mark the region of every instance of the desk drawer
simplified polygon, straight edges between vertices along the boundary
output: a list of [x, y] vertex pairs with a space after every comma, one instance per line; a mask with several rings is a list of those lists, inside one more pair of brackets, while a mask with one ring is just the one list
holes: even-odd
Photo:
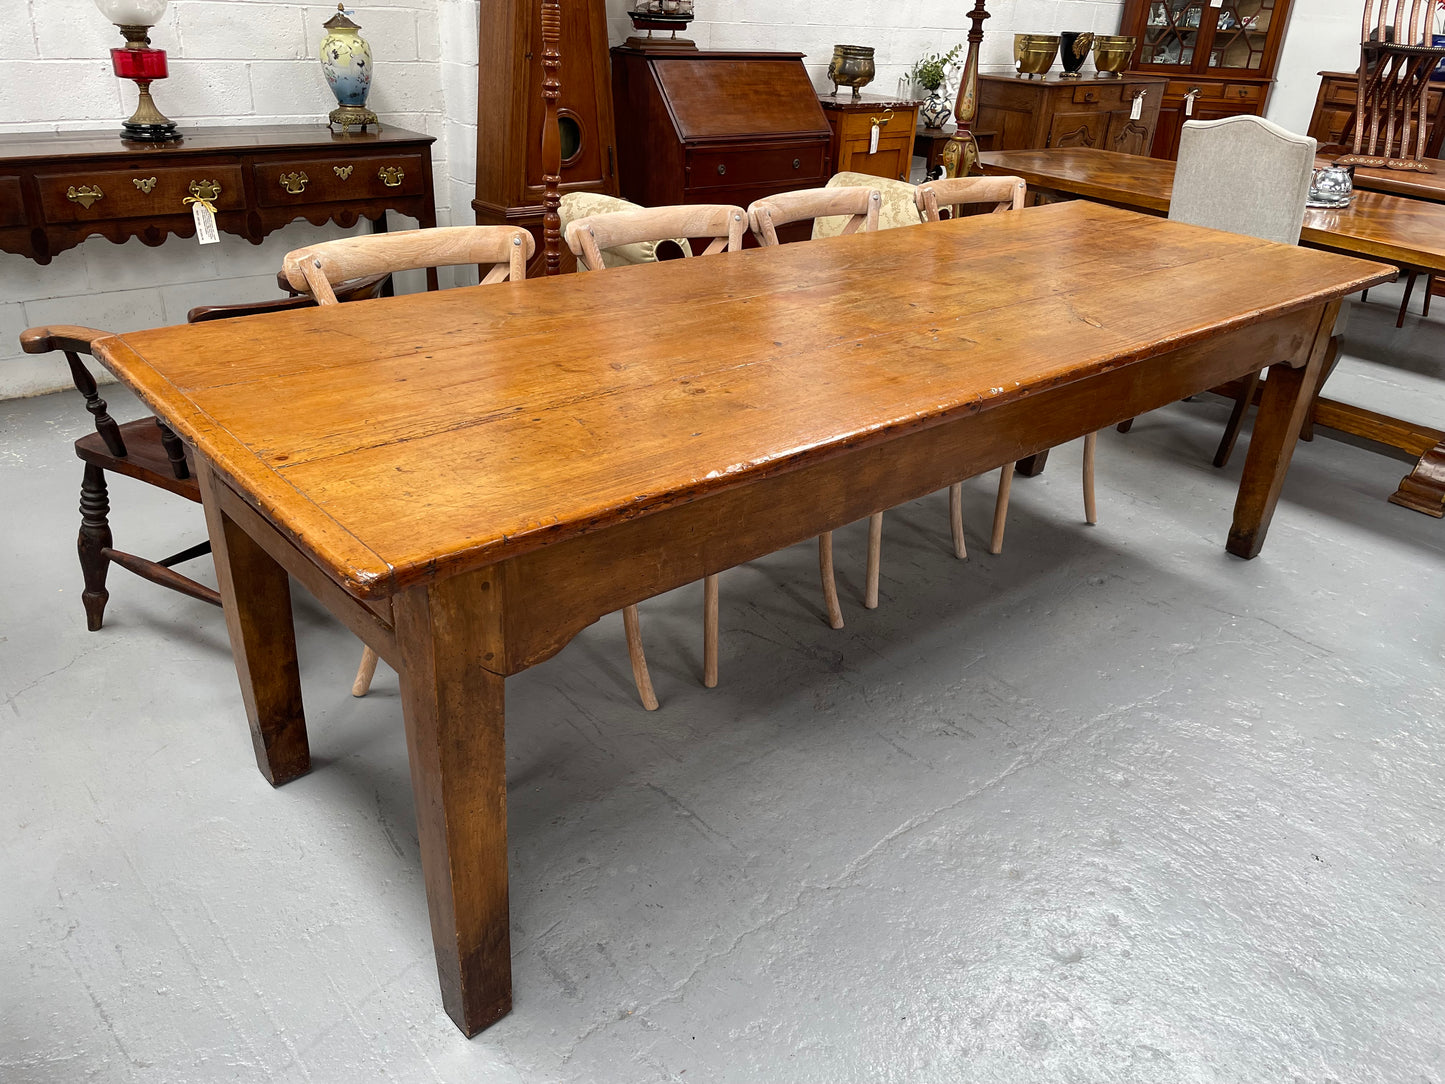
[[415, 196], [424, 192], [424, 160], [420, 154], [396, 154], [297, 159], [259, 163], [253, 166], [259, 204], [270, 207]]
[[1098, 104], [1106, 108], [1119, 105], [1123, 99], [1122, 85], [1115, 83], [1092, 85], [1080, 85], [1073, 88], [1072, 100], [1074, 104]]
[[866, 140], [871, 138], [872, 121], [876, 118], [883, 122], [880, 127], [880, 139], [885, 140], [891, 137], [898, 139], [905, 136], [911, 141], [916, 129], [916, 110], [905, 110], [844, 113], [840, 121], [840, 138], [845, 141], [860, 138]]
[[754, 184], [786, 183], [790, 178], [809, 179], [822, 175], [828, 145], [820, 141], [770, 146], [740, 146], [690, 151], [687, 158], [688, 184], [693, 189], [720, 188]]
[[191, 214], [183, 200], [192, 194], [193, 183], [198, 193], [207, 194], [218, 211], [238, 211], [246, 209], [240, 165], [230, 164], [174, 168], [96, 169], [36, 175], [46, 222], [65, 223]]
[[19, 177], [0, 177], [0, 228], [24, 225], [27, 221]]

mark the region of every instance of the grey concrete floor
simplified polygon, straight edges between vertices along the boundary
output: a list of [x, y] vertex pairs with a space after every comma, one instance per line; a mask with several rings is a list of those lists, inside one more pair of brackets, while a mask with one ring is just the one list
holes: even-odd
[[[700, 687], [700, 588], [645, 603], [642, 620], [663, 709], [643, 713], [631, 687], [619, 620], [607, 619], [507, 687], [514, 1013], [468, 1042], [439, 1005], [394, 673], [383, 667], [370, 698], [347, 695], [359, 644], [301, 592], [296, 606], [315, 770], [275, 791], [256, 772], [220, 613], [115, 571], [106, 629], [86, 632], [72, 547], [79, 469], [67, 445], [88, 423], [74, 395], [0, 404], [0, 533], [6, 565], [0, 637], [0, 1081], [64, 1081], [1439, 1081], [1445, 1078], [1445, 833], [1441, 571], [1445, 524], [1384, 503], [1405, 465], [1329, 439], [1300, 447], [1263, 557], [1246, 564], [1222, 550], [1242, 456], [1223, 473], [1207, 464], [1226, 410], [1217, 399], [1176, 405], [1100, 439], [1098, 527], [1082, 525], [1076, 443], [1039, 479], [1018, 481], [1004, 555], [983, 552], [994, 476], [965, 487], [971, 560], [952, 560], [941, 495], [887, 514], [882, 606], [861, 609], [862, 528], [839, 532], [846, 630], [823, 624], [812, 548], [802, 545], [722, 576], [722, 685]], [[1439, 419], [1445, 324], [1415, 319], [1397, 335], [1388, 290], [1357, 316], [1337, 391], [1381, 407]], [[117, 544], [156, 554], [200, 537], [198, 509], [122, 479], [113, 484]]]

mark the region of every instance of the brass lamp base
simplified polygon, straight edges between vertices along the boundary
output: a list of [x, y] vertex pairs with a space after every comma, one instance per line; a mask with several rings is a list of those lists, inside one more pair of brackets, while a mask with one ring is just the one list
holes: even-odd
[[135, 113], [122, 124], [121, 137], [124, 142], [167, 143], [181, 140], [182, 136], [175, 123], [171, 121], [158, 110], [149, 91], [150, 80], [136, 80], [139, 90], [139, 101]]
[[369, 126], [374, 126], [379, 131], [381, 127], [377, 114], [362, 106], [343, 105], [336, 108], [329, 115], [329, 125], [333, 128], [340, 127], [343, 134], [353, 127], [364, 133]]

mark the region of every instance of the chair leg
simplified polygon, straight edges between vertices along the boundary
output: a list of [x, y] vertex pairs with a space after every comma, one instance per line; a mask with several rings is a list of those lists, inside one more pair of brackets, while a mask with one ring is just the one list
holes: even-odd
[[874, 513], [869, 519], [865, 594], [864, 603], [865, 608], [874, 609], [878, 606], [881, 557], [881, 541], [883, 518], [883, 513]]
[[1083, 490], [1086, 522], [1090, 525], [1095, 525], [1097, 521], [1095, 494], [1095, 456], [1097, 440], [1097, 432], [1086, 435], [1084, 439], [1083, 464], [1082, 470]]
[[990, 546], [990, 553], [996, 555], [1001, 553], [1011, 487], [1014, 471], [1014, 462], [1008, 462], [1001, 469]]
[[1260, 382], [1261, 372], [1256, 372], [1245, 378], [1242, 388], [1237, 394], [1235, 403], [1213, 459], [1213, 465], [1219, 469], [1227, 465], [1240, 433], [1245, 415], [1252, 402]]
[[838, 599], [833, 559], [833, 539], [832, 532], [826, 532], [818, 536], [820, 576], [829, 625], [834, 629], [844, 628], [844, 621]]
[[78, 554], [84, 581], [82, 600], [86, 612], [88, 631], [97, 631], [102, 627], [104, 610], [108, 600], [106, 584], [112, 536], [108, 523], [109, 508], [107, 486], [103, 469], [87, 462], [84, 470], [80, 501], [81, 523], [77, 543]]
[[378, 657], [375, 651], [368, 646], [364, 646], [364, 651], [351, 690], [352, 697], [362, 697], [366, 695], [372, 683], [378, 662]]
[[955, 557], [961, 560], [967, 559], [967, 555], [961, 511], [962, 487], [961, 483], [955, 483], [949, 487], [949, 499], [950, 521]]
[[718, 682], [719, 616], [718, 607], [718, 578], [716, 574], [704, 576], [704, 673], [703, 682], [706, 688], [715, 688]]
[[654, 692], [647, 666], [641, 640], [638, 610], [636, 605], [630, 605], [623, 608], [624, 627], [631, 667], [639, 696], [645, 709], [649, 711], [657, 710], [658, 702]]
[[1418, 272], [1413, 270], [1408, 272], [1407, 282], [1397, 321], [1397, 328], [1402, 328], [1407, 311], [1409, 302], [1418, 277]]
[[1434, 275], [1427, 273], [1425, 291], [1423, 303], [1422, 316], [1427, 317], [1429, 316], [1433, 291]]

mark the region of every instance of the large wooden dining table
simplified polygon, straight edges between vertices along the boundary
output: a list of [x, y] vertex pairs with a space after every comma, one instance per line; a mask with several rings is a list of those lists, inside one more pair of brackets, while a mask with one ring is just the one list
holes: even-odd
[[1273, 366], [1228, 531], [1227, 550], [1247, 559], [1261, 552], [1341, 297], [1394, 276], [1388, 266], [1178, 224], [1084, 202], [788, 246], [120, 335], [101, 340], [96, 353], [193, 446], [228, 628], [259, 768], [277, 786], [310, 769], [287, 573], [397, 669], [437, 967], [446, 1012], [470, 1036], [511, 1010], [503, 679], [554, 655], [580, 630], [613, 611], [1268, 365]]
[[[1342, 209], [1306, 209], [1300, 243], [1364, 258], [1381, 259], [1402, 268], [1445, 276], [1445, 204], [1380, 191], [1357, 190], [1349, 207]], [[1024, 179], [1032, 192], [1048, 196], [1086, 199], [1112, 206], [1165, 215], [1170, 207], [1175, 164], [1169, 161], [1084, 148], [990, 152], [980, 155], [980, 169], [988, 175], [1015, 175]], [[1417, 462], [1388, 499], [1393, 503], [1439, 518], [1445, 515], [1445, 430], [1320, 396], [1312, 406], [1310, 423], [1368, 440], [1382, 449], [1399, 451]]]

